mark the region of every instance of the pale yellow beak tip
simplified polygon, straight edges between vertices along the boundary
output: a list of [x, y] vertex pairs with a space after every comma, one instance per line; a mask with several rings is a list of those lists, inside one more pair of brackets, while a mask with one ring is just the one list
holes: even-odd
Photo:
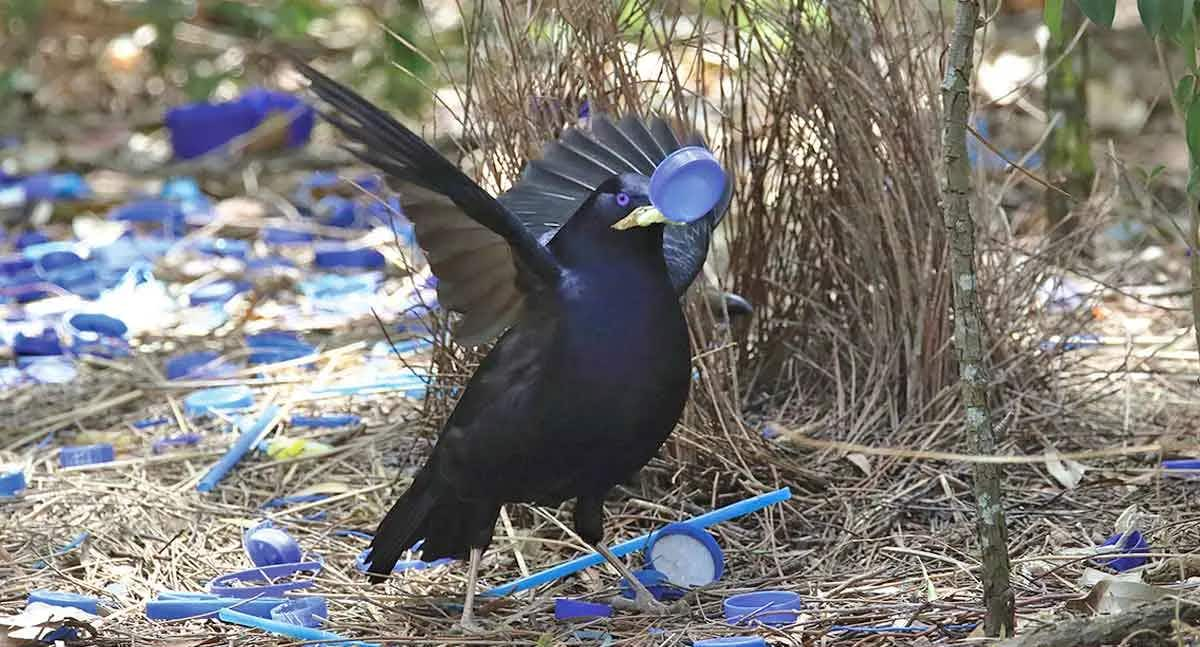
[[668, 222], [662, 213], [653, 206], [647, 205], [633, 210], [629, 215], [612, 225], [612, 229], [623, 230], [630, 229], [634, 227], [641, 227]]

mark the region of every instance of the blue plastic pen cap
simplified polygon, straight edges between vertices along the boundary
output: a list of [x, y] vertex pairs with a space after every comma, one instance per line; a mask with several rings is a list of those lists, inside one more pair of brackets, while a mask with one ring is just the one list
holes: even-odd
[[651, 202], [667, 220], [677, 223], [689, 223], [703, 216], [716, 206], [725, 191], [727, 180], [725, 172], [712, 153], [700, 146], [689, 146], [677, 150], [669, 155], [656, 167], [650, 179], [649, 194]]

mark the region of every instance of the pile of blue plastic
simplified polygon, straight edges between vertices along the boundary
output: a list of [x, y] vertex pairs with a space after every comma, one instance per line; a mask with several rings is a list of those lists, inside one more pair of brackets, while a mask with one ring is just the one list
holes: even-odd
[[[388, 262], [379, 249], [400, 240], [411, 260], [416, 254], [409, 225], [395, 196], [388, 195], [377, 176], [358, 177], [350, 183], [333, 173], [314, 173], [292, 188], [290, 217], [265, 205], [255, 222], [241, 222], [235, 214], [214, 225], [222, 208], [189, 177], [170, 177], [155, 194], [128, 195], [118, 203], [97, 201], [85, 178], [76, 173], [44, 173], [0, 176], [0, 314], [0, 390], [36, 383], [67, 383], [77, 378], [79, 358], [86, 355], [117, 359], [135, 352], [139, 335], [169, 338], [178, 333], [193, 337], [219, 331], [245, 304], [238, 302], [259, 283], [280, 275], [294, 286], [294, 297], [270, 311], [278, 330], [290, 331], [331, 328], [369, 314], [388, 275]], [[173, 109], [166, 117], [178, 158], [220, 153], [222, 145], [254, 129], [274, 113], [295, 116], [287, 133], [287, 147], [304, 144], [312, 127], [312, 110], [289, 95], [256, 90], [225, 104], [197, 104]], [[220, 377], [230, 366], [186, 357], [165, 363], [166, 377]], [[268, 363], [296, 357], [296, 348], [253, 348], [248, 363]], [[412, 285], [412, 307], [436, 305], [430, 284]], [[212, 128], [213, 120], [230, 119], [226, 127]], [[234, 231], [230, 237], [207, 235], [210, 231]]]

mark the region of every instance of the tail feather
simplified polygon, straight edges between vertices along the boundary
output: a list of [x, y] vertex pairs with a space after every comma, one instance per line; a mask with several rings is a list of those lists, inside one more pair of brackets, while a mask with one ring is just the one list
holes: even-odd
[[368, 572], [372, 583], [378, 583], [386, 579], [403, 553], [414, 545], [421, 537], [427, 519], [437, 503], [437, 494], [431, 478], [422, 470], [411, 485], [392, 507], [381, 522], [372, 541], [367, 561], [369, 565]]

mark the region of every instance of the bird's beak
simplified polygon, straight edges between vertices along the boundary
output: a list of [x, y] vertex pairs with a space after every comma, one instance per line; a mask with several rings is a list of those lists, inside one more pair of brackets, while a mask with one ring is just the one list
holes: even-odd
[[636, 227], [642, 227], [660, 223], [674, 224], [667, 220], [660, 211], [651, 205], [647, 205], [634, 209], [629, 215], [612, 225], [612, 229], [624, 230]]

